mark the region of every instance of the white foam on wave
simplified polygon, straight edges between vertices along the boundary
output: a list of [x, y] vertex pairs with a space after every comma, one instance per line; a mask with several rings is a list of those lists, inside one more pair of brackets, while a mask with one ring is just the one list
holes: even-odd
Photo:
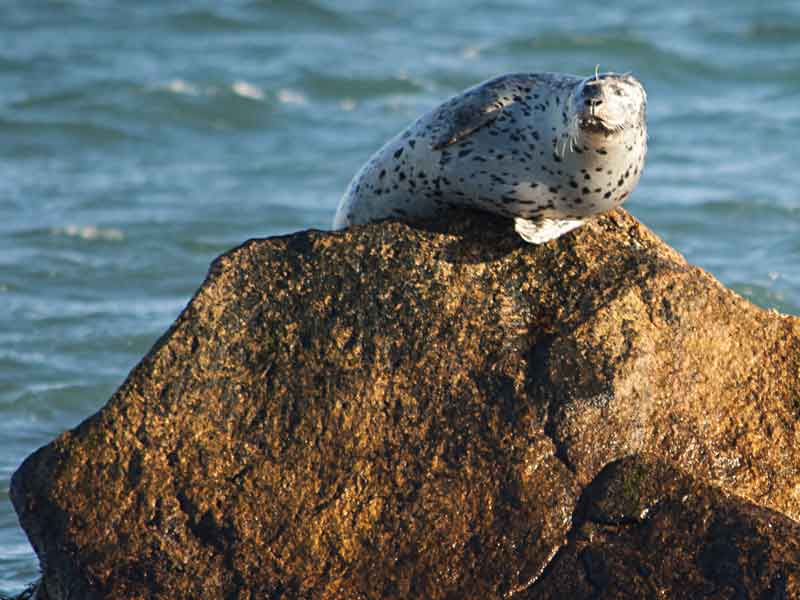
[[174, 79], [163, 85], [163, 89], [165, 89], [176, 94], [197, 95], [200, 93], [197, 87], [190, 83], [182, 79]]
[[308, 101], [306, 97], [301, 93], [287, 88], [283, 88], [278, 91], [277, 97], [279, 101], [284, 104], [305, 105]]
[[480, 54], [481, 54], [482, 48], [478, 46], [468, 46], [463, 49], [461, 54], [462, 58], [469, 60], [473, 60], [479, 58]]
[[344, 98], [339, 102], [339, 106], [343, 111], [350, 112], [354, 110], [357, 106], [356, 101], [351, 98]]
[[82, 226], [71, 224], [63, 227], [55, 228], [51, 230], [53, 234], [80, 238], [85, 240], [120, 241], [124, 239], [124, 234], [120, 229], [114, 228], [107, 228], [97, 227], [93, 225], [86, 225]]
[[264, 92], [259, 87], [242, 80], [238, 80], [233, 83], [231, 87], [232, 91], [239, 96], [250, 99], [257, 100], [262, 100], [265, 96]]
[[[266, 97], [265, 91], [257, 85], [244, 80], [237, 80], [228, 86], [222, 88], [212, 85], [202, 86], [194, 84], [183, 79], [174, 79], [157, 86], [157, 89], [165, 90], [172, 93], [181, 95], [214, 97], [228, 90], [239, 97], [260, 101]], [[304, 95], [296, 91], [284, 88], [277, 91], [278, 101], [287, 104], [306, 104], [307, 100]]]

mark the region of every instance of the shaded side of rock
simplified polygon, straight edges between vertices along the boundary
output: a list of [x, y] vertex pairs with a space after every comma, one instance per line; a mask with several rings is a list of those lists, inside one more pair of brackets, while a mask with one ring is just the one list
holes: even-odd
[[569, 541], [548, 568], [546, 574], [531, 591], [530, 598], [617, 599], [627, 598], [716, 599], [743, 598], [784, 599], [800, 597], [800, 525], [787, 517], [736, 498], [660, 463], [630, 457], [608, 466], [584, 492], [576, 524]]

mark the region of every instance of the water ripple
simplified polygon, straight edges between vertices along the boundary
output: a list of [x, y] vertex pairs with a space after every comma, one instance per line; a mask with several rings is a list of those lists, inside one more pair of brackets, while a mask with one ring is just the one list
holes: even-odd
[[[721, 70], [712, 63], [695, 57], [688, 56], [674, 48], [667, 47], [625, 30], [565, 34], [546, 32], [538, 35], [520, 36], [502, 42], [486, 50], [488, 52], [503, 54], [509, 53], [522, 55], [557, 54], [562, 61], [564, 56], [574, 55], [580, 57], [589, 54], [596, 58], [590, 58], [586, 66], [587, 70], [595, 65], [588, 64], [593, 60], [600, 61], [602, 56], [608, 63], [607, 67], [615, 71], [634, 70], [642, 77], [649, 76], [682, 75], [694, 78], [719, 76]], [[605, 65], [601, 62], [601, 69]]]
[[345, 10], [336, 10], [330, 9], [318, 2], [311, 0], [253, 0], [246, 5], [250, 9], [261, 12], [269, 17], [273, 24], [280, 24], [284, 26], [298, 25], [330, 28], [337, 30], [353, 27], [355, 23]]
[[68, 140], [74, 143], [85, 144], [90, 146], [95, 144], [104, 145], [135, 139], [135, 137], [119, 127], [87, 121], [55, 121], [23, 120], [9, 120], [0, 118], [0, 134], [16, 135], [24, 143], [29, 140], [32, 144], [39, 143], [41, 139], [45, 145], [51, 140]]
[[223, 31], [241, 31], [251, 29], [257, 29], [257, 25], [244, 19], [238, 19], [226, 14], [206, 9], [190, 9], [168, 16], [168, 25], [183, 33], [205, 33]]
[[425, 84], [405, 74], [401, 74], [391, 77], [380, 77], [348, 76], [338, 75], [327, 72], [304, 69], [299, 82], [302, 88], [306, 89], [315, 96], [331, 98], [340, 98], [345, 97], [356, 100], [401, 94], [410, 95], [417, 94], [425, 90]]

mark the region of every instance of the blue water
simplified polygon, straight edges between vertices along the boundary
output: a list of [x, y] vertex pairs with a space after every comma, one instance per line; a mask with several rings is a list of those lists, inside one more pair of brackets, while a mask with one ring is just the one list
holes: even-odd
[[595, 1], [448, 0], [403, 2], [299, 0], [203, 2], [6, 0], [0, 8], [0, 313], [0, 591], [15, 592], [37, 577], [37, 563], [7, 498], [9, 476], [27, 454], [98, 409], [185, 305], [215, 256], [249, 238], [329, 226], [338, 198], [352, 175], [373, 150], [417, 115], [464, 87], [503, 72], [548, 70], [590, 74], [598, 63], [603, 70], [632, 71], [645, 83], [649, 96], [650, 153], [644, 177], [626, 207], [688, 258], [759, 305], [800, 315], [800, 1], [651, 2], [627, 0], [605, 7]]

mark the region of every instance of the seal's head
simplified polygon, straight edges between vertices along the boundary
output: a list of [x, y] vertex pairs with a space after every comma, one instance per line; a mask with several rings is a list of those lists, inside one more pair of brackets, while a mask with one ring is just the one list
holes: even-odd
[[646, 94], [641, 84], [631, 74], [595, 73], [596, 74], [583, 80], [577, 85], [571, 99], [574, 133], [603, 134], [607, 136], [635, 127], [643, 127], [645, 122]]

